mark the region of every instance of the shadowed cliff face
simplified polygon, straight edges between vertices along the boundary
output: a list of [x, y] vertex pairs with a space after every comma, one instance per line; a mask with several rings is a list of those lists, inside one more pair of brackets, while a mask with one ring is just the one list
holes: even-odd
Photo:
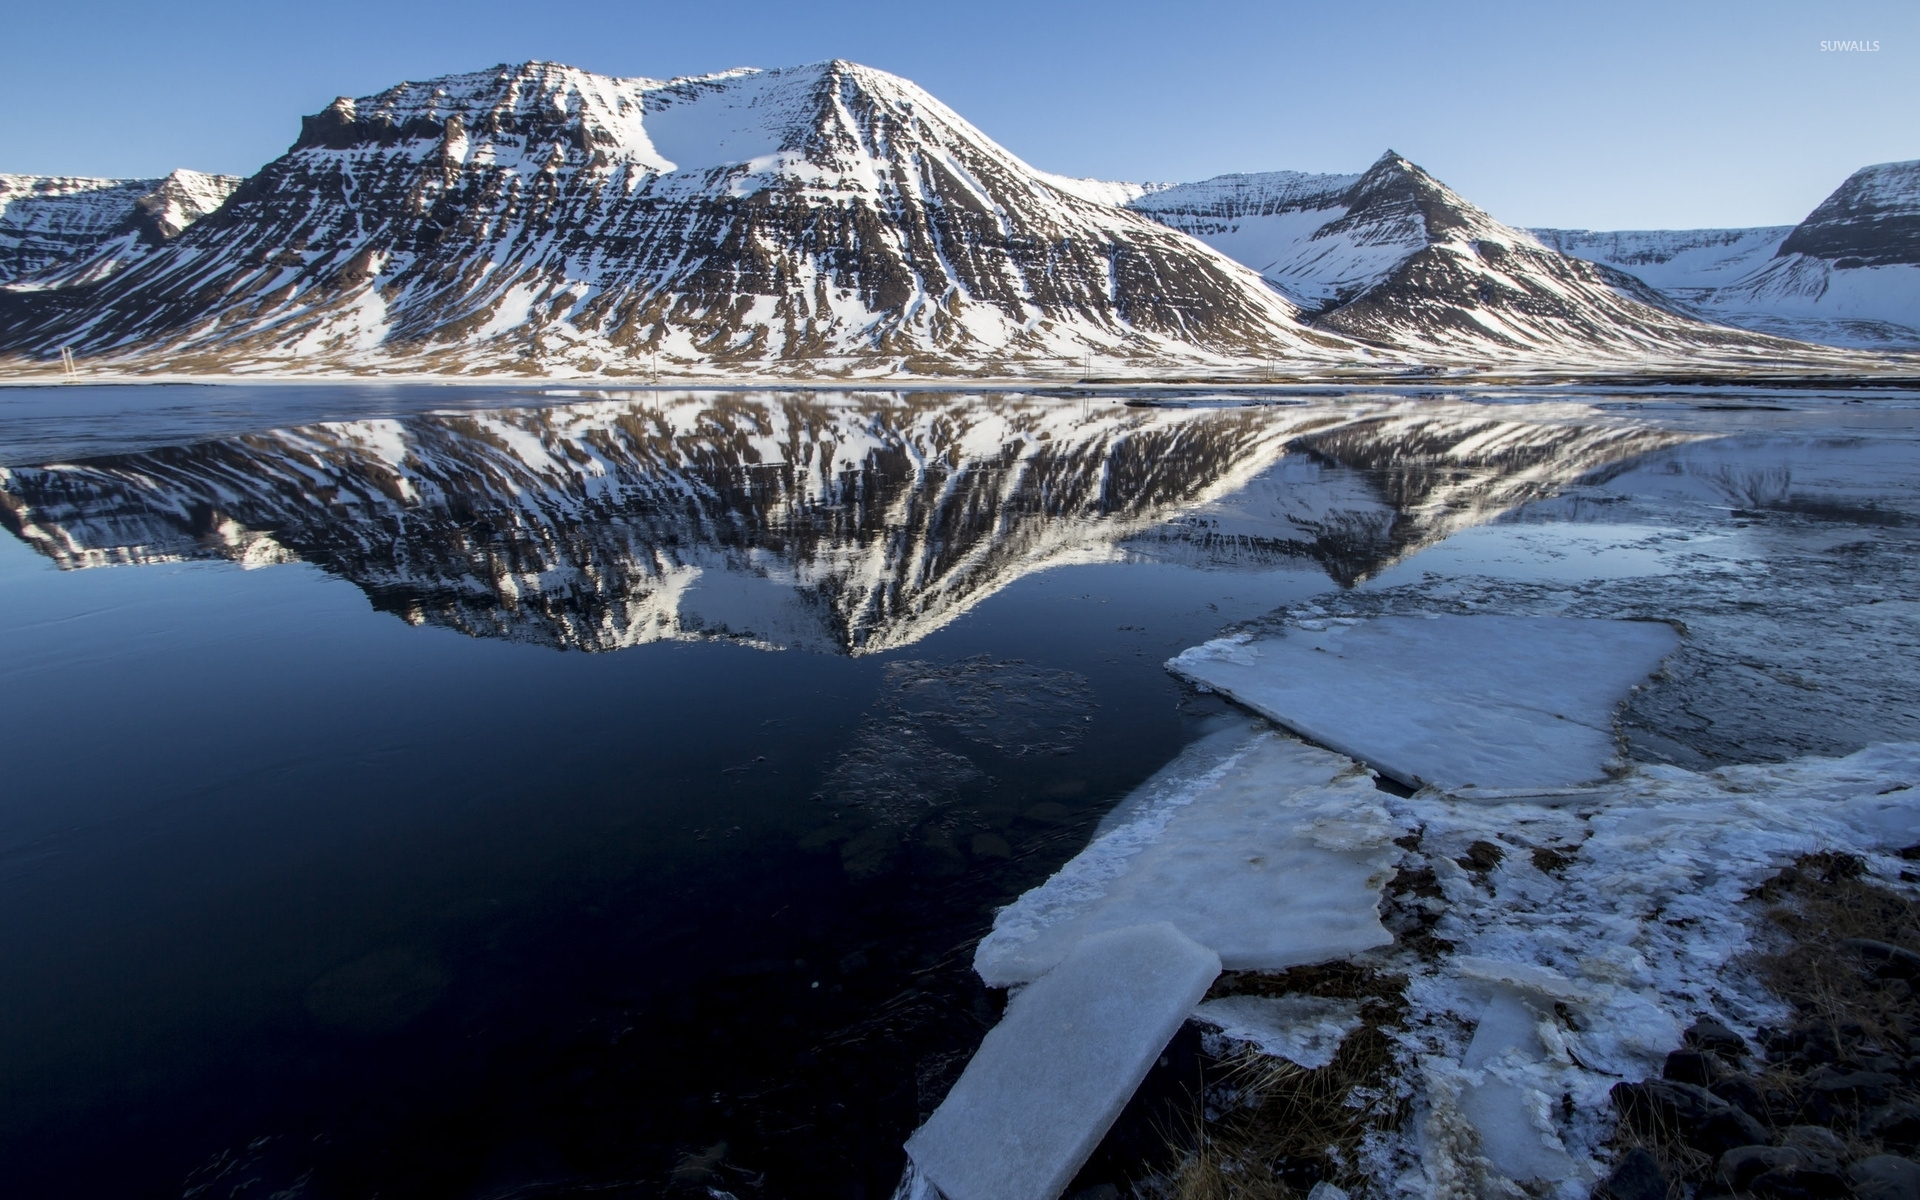
[[1834, 261], [1841, 268], [1911, 264], [1920, 264], [1920, 160], [1872, 165], [1854, 173], [1785, 238], [1776, 255], [1783, 259], [1795, 254]]
[[1477, 406], [1424, 404], [1152, 409], [999, 396], [684, 395], [317, 425], [0, 475], [0, 521], [62, 567], [220, 558], [251, 566], [303, 560], [354, 582], [381, 608], [412, 622], [563, 648], [606, 650], [663, 639], [728, 639], [758, 646], [859, 654], [913, 644], [1028, 572], [1134, 552], [1202, 567], [1267, 567], [1284, 560], [1317, 562], [1340, 584], [1354, 583], [1411, 550], [1546, 493], [1578, 474], [1675, 441], [1672, 435], [1593, 420], [1507, 420]]

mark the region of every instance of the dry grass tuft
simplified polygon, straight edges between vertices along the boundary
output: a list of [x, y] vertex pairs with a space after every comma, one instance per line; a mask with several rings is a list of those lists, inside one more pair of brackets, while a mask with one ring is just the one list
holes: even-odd
[[[1866, 1130], [1875, 1104], [1920, 1100], [1920, 1077], [1912, 1051], [1920, 1048], [1920, 957], [1886, 962], [1888, 954], [1920, 951], [1920, 904], [1865, 875], [1863, 861], [1846, 854], [1824, 852], [1805, 856], [1756, 889], [1752, 897], [1774, 932], [1769, 949], [1746, 962], [1772, 992], [1795, 1010], [1788, 1029], [1764, 1029], [1752, 1056], [1741, 1065], [1722, 1064], [1714, 1091], [1742, 1106], [1776, 1135], [1788, 1125], [1811, 1124], [1828, 1128], [1845, 1145], [1849, 1161], [1884, 1152], [1912, 1153], [1911, 1146], [1887, 1146]], [[1714, 1161], [1684, 1141], [1676, 1129], [1633, 1130], [1623, 1121], [1613, 1141], [1618, 1153], [1643, 1145], [1657, 1156], [1676, 1194], [1709, 1181]], [[1873, 1101], [1820, 1091], [1819, 1080], [1847, 1072], [1877, 1072], [1888, 1095]], [[1862, 952], [1861, 941], [1882, 947], [1876, 954]]]
[[1905, 1041], [1920, 1020], [1920, 1007], [1911, 985], [1899, 978], [1880, 978], [1849, 940], [1862, 939], [1920, 950], [1920, 904], [1864, 877], [1861, 861], [1848, 855], [1823, 853], [1806, 856], [1762, 886], [1755, 897], [1767, 905], [1768, 919], [1784, 934], [1788, 944], [1756, 959], [1755, 965], [1772, 991], [1795, 1007], [1802, 1022], [1825, 1026], [1835, 1043]]
[[1403, 1020], [1405, 979], [1342, 962], [1271, 973], [1231, 972], [1214, 985], [1212, 996], [1306, 994], [1359, 1001], [1363, 1025], [1346, 1039], [1329, 1065], [1315, 1070], [1249, 1051], [1211, 1066], [1206, 1092], [1219, 1115], [1211, 1122], [1196, 1119], [1183, 1144], [1188, 1148], [1173, 1181], [1172, 1195], [1182, 1200], [1280, 1200], [1305, 1193], [1321, 1178], [1347, 1183], [1367, 1132], [1396, 1125], [1406, 1114], [1387, 1086], [1395, 1060], [1389, 1030]]

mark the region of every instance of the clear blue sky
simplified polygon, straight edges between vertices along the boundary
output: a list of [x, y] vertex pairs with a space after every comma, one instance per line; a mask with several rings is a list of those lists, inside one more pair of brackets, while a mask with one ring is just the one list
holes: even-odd
[[[245, 175], [285, 150], [306, 115], [340, 94], [367, 95], [399, 81], [538, 57], [605, 73], [659, 77], [847, 58], [911, 77], [1036, 167], [1104, 178], [1187, 180], [1240, 169], [1360, 170], [1388, 146], [1410, 156], [1499, 218], [1518, 224], [1630, 228], [1793, 223], [1859, 165], [1920, 157], [1920, 2], [1896, 2], [1358, 3], [1137, 2], [735, 2], [729, 3], [341, 0], [295, 5], [263, 0], [14, 0], [0, 24], [0, 171], [145, 176], [184, 166]], [[1878, 39], [1878, 53], [1821, 53], [1820, 40]]]

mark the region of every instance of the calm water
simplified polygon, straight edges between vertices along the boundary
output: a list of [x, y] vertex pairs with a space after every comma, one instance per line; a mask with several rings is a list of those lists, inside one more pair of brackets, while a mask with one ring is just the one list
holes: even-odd
[[899, 1172], [899, 1143], [940, 1096], [999, 1009], [966, 965], [994, 910], [1074, 854], [1104, 811], [1219, 717], [1218, 701], [1183, 691], [1159, 665], [1183, 647], [1290, 605], [1681, 615], [1693, 632], [1685, 660], [1627, 714], [1637, 752], [1689, 765], [1840, 750], [1920, 730], [1909, 655], [1916, 625], [1917, 413], [1896, 399], [1693, 397], [1292, 396], [1168, 407], [996, 394], [514, 393], [466, 388], [0, 388], [0, 716], [9, 735], [0, 835], [0, 1151], [9, 1194], [37, 1196], [644, 1196], [697, 1182], [745, 1196], [884, 1196]]

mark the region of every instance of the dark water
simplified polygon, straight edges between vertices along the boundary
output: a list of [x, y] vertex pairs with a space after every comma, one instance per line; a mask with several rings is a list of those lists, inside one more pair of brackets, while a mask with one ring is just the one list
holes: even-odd
[[[0, 389], [0, 615], [0, 720], [8, 736], [0, 833], [0, 1187], [19, 1196], [646, 1196], [715, 1188], [740, 1196], [884, 1196], [899, 1173], [899, 1142], [932, 1107], [999, 1010], [967, 964], [994, 911], [1075, 853], [1105, 809], [1209, 727], [1218, 702], [1182, 691], [1159, 665], [1180, 649], [1282, 606], [1392, 598], [1516, 607], [1657, 604], [1633, 586], [1682, 577], [1697, 610], [1736, 605], [1719, 563], [1798, 564], [1839, 588], [1873, 555], [1911, 560], [1911, 414], [1866, 437], [1820, 400], [1778, 417], [1700, 413], [1690, 400], [1605, 408], [1353, 395], [1166, 409], [1008, 395], [731, 393], [546, 397], [468, 389]], [[1778, 735], [1779, 754], [1901, 732], [1902, 686], [1864, 681], [1882, 715], [1843, 730], [1812, 717]], [[1764, 484], [1784, 445], [1803, 482], [1721, 504], [1744, 477], [1674, 456], [1708, 433]], [[1645, 744], [1678, 761], [1711, 760], [1717, 735], [1677, 729], [1652, 697], [1639, 718]], [[1847, 480], [1877, 462], [1884, 477], [1829, 513], [1805, 510], [1818, 452]], [[1888, 608], [1828, 668], [1848, 679], [1908, 627]], [[1697, 496], [1626, 487], [1634, 473], [1707, 480]], [[1913, 574], [1889, 568], [1878, 603], [1913, 604]]]

